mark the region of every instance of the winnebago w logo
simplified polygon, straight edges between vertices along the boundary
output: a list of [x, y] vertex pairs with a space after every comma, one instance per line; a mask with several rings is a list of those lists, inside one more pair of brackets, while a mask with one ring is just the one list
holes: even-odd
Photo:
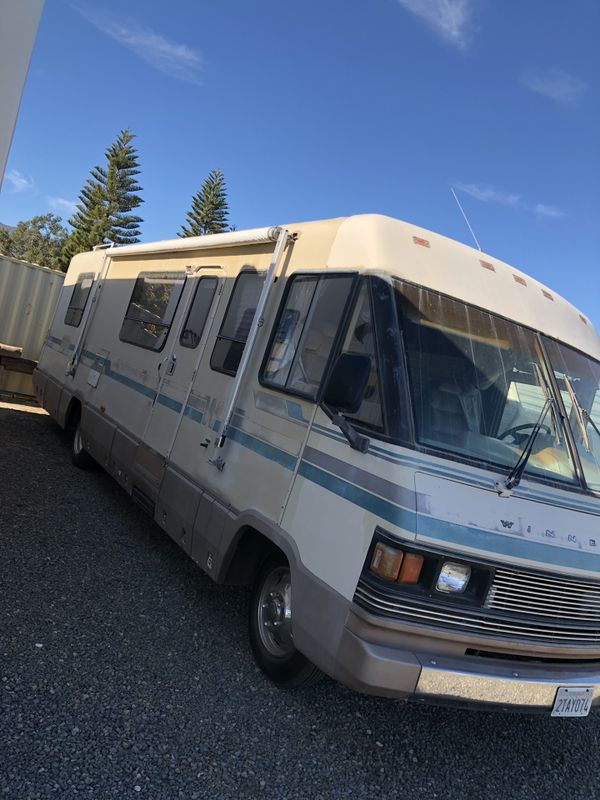
[[501, 520], [502, 526], [509, 529], [513, 527], [514, 523], [513, 521], [503, 520]]

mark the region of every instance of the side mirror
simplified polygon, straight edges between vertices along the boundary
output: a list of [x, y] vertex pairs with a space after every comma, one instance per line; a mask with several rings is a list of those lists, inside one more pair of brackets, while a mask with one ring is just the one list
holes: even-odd
[[371, 371], [371, 358], [365, 354], [341, 353], [337, 359], [330, 373], [325, 386], [322, 403], [338, 411], [354, 414], [358, 411], [363, 400]]

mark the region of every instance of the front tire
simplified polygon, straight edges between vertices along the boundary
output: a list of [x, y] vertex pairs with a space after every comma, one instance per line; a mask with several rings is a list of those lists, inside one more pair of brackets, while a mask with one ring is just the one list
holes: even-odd
[[258, 665], [268, 678], [279, 687], [288, 689], [308, 687], [314, 685], [323, 677], [323, 673], [294, 647], [292, 629], [292, 593], [290, 568], [283, 555], [276, 554], [269, 557], [262, 566], [255, 581], [249, 608], [249, 632], [251, 649]]

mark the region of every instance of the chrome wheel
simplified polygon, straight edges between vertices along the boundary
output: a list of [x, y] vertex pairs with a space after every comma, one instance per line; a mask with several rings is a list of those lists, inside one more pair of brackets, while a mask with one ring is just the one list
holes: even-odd
[[275, 657], [284, 657], [294, 652], [292, 632], [291, 586], [291, 576], [288, 568], [284, 566], [277, 566], [266, 577], [262, 585], [257, 606], [258, 624], [258, 630], [261, 641], [266, 650]]

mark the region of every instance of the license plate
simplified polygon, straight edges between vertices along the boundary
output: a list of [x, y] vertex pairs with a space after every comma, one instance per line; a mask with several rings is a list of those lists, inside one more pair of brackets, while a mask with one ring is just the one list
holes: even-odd
[[554, 717], [584, 717], [589, 715], [592, 705], [594, 687], [559, 687], [551, 714]]

